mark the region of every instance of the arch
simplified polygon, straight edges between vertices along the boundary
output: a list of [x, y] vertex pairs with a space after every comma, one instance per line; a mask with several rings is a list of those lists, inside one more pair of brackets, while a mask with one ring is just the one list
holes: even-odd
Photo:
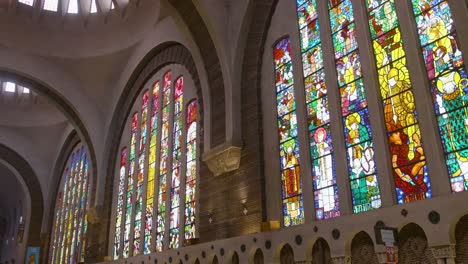
[[33, 169], [25, 159], [13, 150], [2, 144], [0, 144], [0, 158], [10, 165], [20, 174], [26, 185], [31, 199], [31, 211], [29, 223], [28, 239], [27, 244], [29, 246], [41, 246], [41, 241], [40, 237], [44, 210], [44, 202], [39, 180]]
[[251, 263], [256, 264], [264, 264], [264, 255], [261, 249], [259, 248], [257, 248], [254, 253], [253, 256], [253, 260], [252, 258], [253, 262]]
[[[57, 107], [67, 118], [71, 122], [78, 133], [82, 138], [82, 140], [87, 149], [91, 162], [92, 182], [97, 184], [97, 159], [94, 146], [89, 133], [80, 115], [76, 109], [67, 98], [57, 92], [49, 86], [38, 80], [34, 80], [20, 73], [14, 72], [10, 70], [1, 68], [0, 71], [0, 78], [7, 80], [13, 80], [16, 84], [27, 87], [30, 87], [39, 94], [51, 100]], [[96, 184], [92, 185], [91, 204], [94, 204], [96, 197]]]
[[353, 264], [367, 264], [378, 263], [378, 259], [374, 248], [374, 244], [371, 238], [366, 232], [362, 231], [357, 233], [352, 240], [351, 245], [351, 254], [352, 258], [351, 259]]
[[[133, 72], [122, 93], [115, 108], [114, 114], [113, 114], [105, 147], [107, 160], [107, 167], [105, 183], [105, 194], [103, 206], [103, 213], [104, 217], [100, 231], [105, 241], [101, 241], [105, 246], [110, 244], [108, 235], [112, 227], [110, 220], [112, 212], [112, 201], [114, 186], [114, 173], [116, 161], [119, 144], [126, 124], [126, 120], [134, 104], [148, 80], [164, 67], [171, 64], [178, 64], [183, 66], [189, 73], [190, 77], [193, 81], [196, 91], [200, 116], [202, 116], [197, 121], [203, 128], [203, 102], [202, 91], [199, 76], [194, 61], [190, 52], [186, 47], [179, 43], [175, 42], [166, 42], [152, 49], [142, 60]], [[203, 151], [203, 137], [200, 137], [198, 145], [202, 154]], [[109, 247], [105, 247], [105, 251], [109, 251]], [[105, 255], [110, 255], [109, 253], [101, 252]]]
[[409, 223], [400, 230], [398, 234], [399, 245], [398, 258], [400, 264], [415, 264], [436, 263], [436, 260], [433, 255], [431, 250], [428, 246], [427, 238], [423, 229], [418, 225], [414, 223]]
[[316, 242], [314, 244], [312, 250], [312, 264], [331, 264], [331, 253], [329, 245], [326, 240], [322, 238], [318, 238]]
[[79, 143], [80, 139], [76, 131], [77, 130], [72, 130], [66, 139], [59, 153], [55, 162], [55, 166], [53, 171], [52, 178], [49, 183], [49, 185], [54, 187], [50, 189], [48, 195], [49, 207], [46, 230], [47, 237], [44, 241], [44, 245], [43, 246], [45, 250], [42, 255], [44, 260], [49, 259], [50, 236], [50, 232], [52, 232], [52, 228], [54, 216], [54, 210], [56, 203], [56, 198], [59, 191], [61, 178], [68, 159], [75, 146]]
[[198, 258], [196, 258], [196, 261], [195, 259], [194, 264], [200, 264], [200, 262]]
[[283, 264], [294, 264], [294, 251], [290, 245], [288, 244], [286, 244], [281, 248], [280, 253], [280, 263]]
[[214, 264], [218, 264], [219, 263], [218, 258], [215, 254], [211, 263]]
[[234, 253], [232, 255], [231, 260], [231, 264], [237, 264], [241, 263], [239, 261], [239, 256], [235, 250]]
[[455, 230], [455, 234], [456, 244], [455, 248], [456, 252], [456, 263], [467, 263], [468, 261], [468, 214], [464, 216], [463, 216], [456, 225]]
[[217, 146], [224, 142], [226, 138], [226, 126], [225, 93], [224, 78], [220, 61], [213, 41], [205, 23], [192, 1], [174, 0], [167, 1], [176, 9], [188, 27], [200, 52], [207, 74], [211, 99], [214, 98], [213, 102], [217, 101], [217, 106], [211, 106], [211, 108], [216, 107], [216, 111], [212, 111], [213, 115], [212, 120], [219, 120], [219, 122], [212, 123], [212, 130], [217, 132], [216, 138], [212, 136], [211, 141], [212, 146]]

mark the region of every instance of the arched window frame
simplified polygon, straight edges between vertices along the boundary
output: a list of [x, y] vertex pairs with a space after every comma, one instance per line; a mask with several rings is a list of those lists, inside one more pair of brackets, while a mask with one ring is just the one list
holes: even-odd
[[[173, 147], [174, 103], [173, 99], [176, 81], [181, 77], [183, 80], [183, 96], [181, 118], [182, 143], [180, 149], [186, 148], [186, 127], [185, 123], [186, 119], [186, 108], [189, 103], [193, 101], [197, 101], [197, 95], [193, 81], [189, 73], [182, 65], [172, 64], [162, 68], [149, 79], [142, 88], [135, 100], [127, 118], [120, 142], [119, 152], [117, 157], [116, 172], [115, 177], [112, 215], [112, 219], [117, 219], [117, 208], [120, 162], [120, 155], [123, 148], [129, 149], [130, 132], [129, 119], [135, 112], [141, 117], [141, 104], [142, 96], [147, 90], [151, 98], [148, 104], [150, 109], [152, 105], [152, 90], [154, 85], [159, 82], [159, 88], [157, 122], [156, 143], [155, 152], [154, 187], [151, 241], [151, 247], [150, 251], [146, 251], [144, 244], [140, 245], [140, 249], [135, 255], [147, 254], [170, 249], [170, 214], [171, 208], [170, 194], [171, 190], [170, 185], [172, 174]], [[167, 137], [169, 142], [167, 151], [168, 159], [166, 178], [166, 196], [164, 218], [164, 230], [158, 230], [157, 222], [158, 218], [158, 198], [160, 175], [162, 124], [162, 118], [164, 94], [164, 77], [169, 71], [171, 75], [171, 82], [167, 95], [170, 99], [168, 107], [169, 111], [169, 116], [168, 120], [169, 124]], [[179, 210], [178, 242], [172, 246], [175, 248], [182, 246], [185, 242], [184, 236], [185, 218], [184, 210], [185, 206], [185, 151], [181, 151], [182, 155], [180, 161], [180, 175]], [[146, 155], [143, 196], [143, 208], [146, 208], [146, 197], [147, 185], [150, 161], [148, 157], [151, 143], [151, 109], [148, 111]], [[124, 227], [122, 226], [119, 252], [119, 256], [116, 257], [114, 246], [115, 242], [116, 220], [113, 220], [110, 236], [111, 245], [109, 246], [114, 254], [114, 259], [120, 259], [125, 258], [123, 255], [123, 245]], [[197, 190], [199, 182], [199, 167], [200, 153], [198, 152], [196, 162]], [[163, 244], [160, 249], [157, 241], [157, 236], [160, 231], [164, 232]], [[195, 200], [196, 207], [195, 227], [198, 223], [198, 193]], [[142, 227], [140, 239], [143, 244], [145, 240], [145, 228]], [[134, 215], [135, 211], [133, 207], [132, 211], [131, 232], [134, 230]], [[197, 127], [197, 144], [201, 136], [200, 131]], [[136, 138], [140, 139], [141, 129], [138, 127]], [[134, 244], [134, 239], [130, 239], [130, 245]], [[131, 251], [128, 257], [133, 256]], [[128, 175], [128, 165], [126, 169]], [[129, 164], [127, 156], [127, 165]], [[195, 233], [195, 237], [199, 236]]]
[[[267, 198], [266, 205], [268, 213], [268, 220], [281, 220], [283, 216], [281, 209], [281, 184], [280, 167], [278, 159], [279, 147], [276, 133], [278, 129], [277, 125], [275, 85], [272, 76], [274, 76], [273, 49], [275, 43], [287, 36], [291, 38], [292, 54], [292, 60], [294, 75], [294, 87], [297, 109], [300, 150], [304, 206], [306, 223], [314, 221], [313, 191], [311, 185], [310, 163], [306, 161], [310, 156], [307, 150], [308, 146], [305, 126], [299, 120], [306, 120], [304, 100], [304, 85], [299, 83], [303, 80], [302, 66], [300, 52], [299, 32], [297, 28], [296, 1], [283, 0], [279, 2], [274, 14], [266, 39], [263, 57], [262, 78], [262, 107], [263, 117], [265, 174]], [[378, 135], [374, 143], [377, 167], [379, 174], [378, 184], [381, 192], [382, 207], [390, 206], [398, 203], [396, 196], [392, 170], [391, 157], [387, 138], [379, 135], [386, 135], [386, 131], [383, 116], [383, 111], [380, 101], [379, 87], [376, 67], [368, 25], [367, 11], [365, 7], [365, 0], [350, 0], [353, 4], [359, 49], [361, 53], [366, 90], [368, 96], [371, 127], [374, 135]], [[429, 103], [430, 93], [426, 90], [422, 91], [424, 81], [417, 78], [425, 71], [414, 70], [423, 66], [415, 62], [409, 66], [415, 92], [416, 104], [421, 124], [421, 129], [427, 154], [430, 182], [434, 194], [440, 195], [448, 193], [449, 182], [442, 176], [447, 175], [445, 164], [441, 161], [437, 153], [444, 153], [430, 150], [430, 146], [440, 146], [440, 139], [431, 134], [434, 128], [428, 125], [438, 122], [430, 114], [434, 111], [429, 112], [425, 104]], [[342, 215], [352, 214], [351, 192], [348, 175], [348, 167], [344, 165], [346, 160], [344, 134], [342, 120], [336, 116], [331, 118], [333, 139], [337, 164], [337, 175], [338, 193]], [[320, 36], [327, 54], [333, 54], [328, 7], [328, 1], [319, 4], [319, 19], [322, 32]], [[337, 84], [330, 85], [337, 74], [329, 74], [335, 71], [334, 58], [325, 58], [324, 64], [327, 75], [327, 83], [331, 99], [337, 108], [330, 106], [331, 109], [339, 109], [339, 97], [336, 91]], [[410, 60], [414, 62], [415, 50], [421, 51], [417, 44], [418, 37], [409, 28], [405, 27], [403, 37], [406, 44], [405, 50]], [[412, 11], [409, 3], [397, 3], [400, 23], [412, 25], [414, 18], [405, 15]], [[466, 13], [466, 7], [457, 10], [452, 13], [456, 25]], [[458, 36], [462, 36], [461, 29], [465, 33], [467, 28], [457, 25]], [[467, 37], [460, 39], [462, 50]], [[460, 7], [461, 3], [453, 3], [449, 0], [453, 10], [454, 4]], [[297, 0], [302, 4], [305, 0]]]
[[[49, 263], [62, 263], [73, 257], [79, 257], [73, 262], [81, 262], [85, 260], [85, 250], [86, 248], [88, 223], [87, 219], [90, 206], [92, 188], [93, 184], [91, 163], [89, 159], [87, 146], [80, 142], [73, 149], [69, 154], [64, 165], [60, 182], [53, 214], [52, 231], [50, 238], [49, 259]], [[65, 239], [68, 239], [68, 232], [64, 233], [65, 227], [70, 220], [77, 220], [69, 214], [68, 216], [65, 214], [70, 212], [70, 206], [80, 206], [81, 214], [78, 214], [78, 221], [76, 221], [79, 228], [73, 228], [73, 235], [70, 240], [74, 245], [66, 247]], [[82, 194], [79, 196], [72, 196], [69, 191], [73, 192], [75, 187], [77, 192]], [[81, 184], [77, 181], [82, 177]], [[82, 237], [79, 241], [77, 237]]]

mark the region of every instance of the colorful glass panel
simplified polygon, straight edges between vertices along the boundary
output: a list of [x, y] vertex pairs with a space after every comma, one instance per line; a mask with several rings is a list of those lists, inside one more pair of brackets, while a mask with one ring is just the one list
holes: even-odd
[[[280, 172], [282, 184], [283, 223], [286, 227], [304, 223], [304, 215], [302, 189], [302, 184], [299, 163], [300, 156], [299, 153], [299, 145], [297, 141], [297, 128], [296, 107], [293, 83], [292, 68], [291, 46], [289, 37], [280, 40], [274, 47], [274, 55], [276, 82], [277, 112], [278, 133], [280, 146]], [[307, 21], [307, 7], [304, 7], [301, 19]], [[288, 82], [282, 82], [277, 80], [288, 79]], [[283, 71], [283, 67], [289, 67], [288, 71]], [[288, 76], [283, 76], [286, 72]]]
[[456, 32], [449, 3], [445, 0], [413, 0], [412, 3], [424, 59], [430, 84], [430, 89], [435, 106], [441, 140], [443, 144], [445, 159], [453, 192], [459, 192], [468, 190], [468, 91], [468, 76]]
[[[332, 218], [340, 215], [339, 205], [336, 182], [331, 134], [329, 130], [330, 116], [328, 104], [327, 88], [325, 84], [325, 75], [323, 71], [323, 56], [322, 45], [320, 39], [320, 30], [319, 21], [317, 15], [317, 0], [311, 0], [303, 1], [296, 1], [299, 29], [301, 42], [302, 62], [304, 77], [304, 84], [306, 92], [306, 98], [308, 118], [310, 148], [311, 152], [312, 173], [315, 193], [315, 218], [319, 220]], [[346, 16], [350, 11], [343, 8], [336, 16], [337, 21], [332, 22], [333, 27], [341, 23], [339, 20]], [[310, 36], [310, 30], [304, 30], [305, 26], [313, 28], [313, 36]], [[305, 42], [306, 39], [310, 41]]]
[[392, 159], [393, 173], [396, 189], [398, 204], [406, 203], [417, 200], [422, 200], [432, 196], [427, 170], [426, 163], [417, 116], [411, 82], [406, 64], [406, 56], [401, 37], [399, 23], [395, 7], [394, 0], [367, 0], [367, 9], [369, 17], [369, 26], [373, 42], [373, 46], [379, 77], [380, 89]]
[[159, 101], [159, 93], [160, 89], [159, 82], [157, 82], [153, 85], [152, 96], [151, 112], [150, 127], [150, 144], [148, 158], [148, 170], [146, 196], [145, 224], [144, 230], [144, 243], [143, 250], [144, 254], [148, 254], [152, 252], [152, 248], [151, 241], [152, 243], [153, 219], [154, 195], [155, 185], [155, 177], [156, 169], [155, 171], [156, 155], [156, 146], [158, 123]]
[[[140, 254], [141, 250], [141, 231], [143, 222], [142, 221], [143, 195], [145, 172], [145, 163], [146, 153], [145, 153], [147, 142], [147, 118], [148, 112], [149, 92], [148, 90], [143, 93], [142, 98], [141, 116], [140, 123], [140, 136], [139, 143], [138, 162], [138, 166], [136, 175], [136, 188], [135, 211], [134, 226], [133, 235], [134, 233], [133, 242], [133, 256]], [[146, 217], [146, 211], [145, 214]]]
[[184, 236], [185, 240], [195, 238], [196, 227], [195, 223], [196, 211], [195, 202], [196, 204], [196, 192], [197, 180], [196, 176], [197, 166], [197, 103], [196, 100], [189, 102], [186, 113], [186, 166], [185, 189], [185, 221]]
[[89, 197], [88, 197], [90, 185], [88, 177], [88, 162], [86, 153], [83, 146], [80, 145], [75, 148], [70, 157], [65, 168], [56, 203], [50, 247], [49, 262], [54, 264], [69, 263], [78, 263], [84, 261], [85, 253], [87, 226], [87, 211], [89, 207]]
[[170, 229], [170, 237], [169, 248], [179, 248], [180, 205], [180, 174], [182, 162], [181, 159], [182, 151], [181, 153], [182, 141], [182, 126], [183, 94], [183, 84], [184, 80], [183, 77], [179, 77], [175, 82], [174, 93], [174, 108], [173, 118], [172, 163], [171, 195]]
[[134, 197], [133, 199], [134, 183], [134, 175], [133, 177], [135, 166], [136, 154], [135, 150], [136, 148], [138, 120], [138, 113], [135, 113], [132, 118], [131, 125], [130, 153], [129, 158], [129, 167], [127, 175], [126, 209], [125, 216], [124, 231], [123, 254], [123, 258], [128, 258], [130, 255], [130, 236], [132, 232], [130, 229], [131, 226], [132, 212]]
[[353, 212], [356, 213], [367, 211], [381, 207], [381, 201], [374, 155], [374, 150], [366, 96], [362, 79], [362, 73], [359, 50], [354, 28], [355, 28], [354, 19], [353, 8], [351, 0], [329, 0], [329, 9], [335, 57], [335, 63], [338, 79], [338, 87], [340, 91], [342, 114], [345, 136], [347, 158], [353, 206]]
[[165, 249], [164, 238], [165, 240], [165, 220], [166, 210], [167, 188], [168, 159], [169, 125], [170, 105], [171, 99], [170, 95], [171, 91], [172, 78], [172, 74], [169, 70], [163, 77], [163, 88], [162, 123], [160, 153], [160, 165], [158, 195], [158, 200], [156, 225], [156, 251], [160, 252]]

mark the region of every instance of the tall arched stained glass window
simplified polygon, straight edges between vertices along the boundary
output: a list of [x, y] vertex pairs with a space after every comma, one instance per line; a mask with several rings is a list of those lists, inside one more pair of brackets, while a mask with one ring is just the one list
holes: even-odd
[[380, 86], [380, 92], [384, 109], [385, 120], [392, 159], [393, 173], [396, 189], [398, 203], [406, 203], [431, 197], [431, 191], [429, 179], [427, 173], [426, 163], [417, 116], [411, 82], [406, 64], [406, 57], [400, 32], [399, 23], [395, 7], [394, 0], [366, 0], [366, 5], [369, 18], [369, 23]]
[[168, 158], [169, 154], [168, 150], [169, 146], [169, 135], [170, 113], [170, 101], [172, 78], [171, 72], [167, 72], [164, 76], [163, 85], [163, 93], [162, 116], [162, 123], [160, 157], [160, 170], [158, 194], [157, 222], [156, 251], [159, 252], [165, 249], [165, 221], [167, 189]]
[[340, 90], [341, 106], [341, 111], [343, 119], [346, 147], [346, 151], [348, 162], [348, 169], [352, 194], [353, 212], [357, 213], [381, 207], [381, 202], [375, 162], [371, 128], [369, 118], [367, 97], [364, 88], [360, 59], [360, 54], [357, 41], [355, 27], [353, 9], [351, 0], [329, 0], [329, 9], [333, 44], [336, 70], [338, 78], [338, 86]]
[[138, 113], [134, 113], [132, 118], [131, 125], [130, 153], [129, 160], [129, 167], [127, 175], [127, 191], [126, 196], [127, 196], [125, 217], [124, 230], [123, 256], [125, 258], [130, 257], [130, 235], [133, 233], [131, 229], [132, 210], [134, 198], [133, 192], [134, 188], [134, 183], [133, 174], [135, 166], [136, 145], [137, 137], [138, 117]]
[[171, 189], [171, 195], [170, 230], [170, 237], [169, 248], [177, 248], [179, 244], [180, 211], [180, 176], [182, 161], [182, 154], [181, 150], [182, 146], [183, 111], [183, 77], [179, 77], [175, 83], [175, 88], [173, 94], [174, 101], [173, 122], [172, 156], [172, 166]]
[[159, 81], [154, 84], [152, 94], [152, 101], [150, 127], [151, 136], [150, 137], [149, 162], [148, 174], [147, 183], [146, 200], [145, 221], [145, 229], [144, 236], [145, 234], [144, 254], [148, 254], [152, 252], [153, 215], [154, 209], [154, 195], [156, 159], [156, 146], [158, 127], [159, 98], [160, 85]]
[[51, 237], [51, 244], [49, 258], [49, 263], [74, 263], [83, 262], [85, 257], [86, 238], [87, 230], [87, 212], [89, 205], [91, 187], [87, 154], [83, 146], [80, 143], [73, 151], [67, 162], [62, 178], [55, 208], [53, 230]]
[[325, 75], [323, 67], [323, 57], [322, 46], [320, 38], [320, 29], [317, 10], [317, 0], [296, 0], [297, 8], [298, 24], [300, 32], [300, 38], [304, 79], [304, 84], [306, 95], [307, 112], [310, 147], [315, 204], [315, 217], [317, 220], [333, 218], [340, 215], [339, 207], [338, 190], [336, 183], [336, 177], [333, 153], [333, 148], [330, 125], [330, 115], [328, 103], [327, 88], [325, 84]]
[[196, 100], [192, 100], [188, 105], [186, 119], [186, 131], [187, 136], [186, 147], [186, 166], [185, 189], [185, 238], [186, 240], [194, 238], [196, 229], [195, 223], [196, 205], [196, 197], [197, 179], [196, 175], [197, 165], [197, 155], [198, 151], [197, 144], [197, 109], [198, 109]]
[[143, 186], [145, 175], [145, 167], [146, 153], [145, 153], [147, 142], [147, 119], [148, 111], [149, 91], [147, 90], [143, 93], [142, 100], [141, 114], [140, 127], [140, 135], [138, 155], [138, 168], [136, 176], [136, 190], [135, 211], [134, 228], [133, 235], [134, 233], [133, 244], [133, 256], [139, 255], [140, 251], [140, 245], [142, 218], [143, 196]]
[[127, 166], [126, 167], [127, 157], [127, 149], [128, 148], [124, 147], [121, 152], [120, 161], [119, 179], [117, 205], [117, 214], [116, 227], [114, 241], [114, 259], [119, 259], [120, 253], [121, 239], [124, 207], [125, 195], [125, 188], [124, 190], [125, 182], [125, 178]]
[[[186, 133], [186, 124], [196, 128], [196, 116], [191, 115], [190, 123], [185, 122], [186, 115], [184, 110], [185, 100], [190, 101], [194, 99], [183, 95], [185, 87], [185, 79], [179, 73], [179, 69], [175, 71], [170, 70], [160, 77], [161, 81], [152, 78], [151, 89], [145, 90], [134, 104], [132, 113], [134, 113], [128, 120], [129, 124], [127, 129], [130, 139], [122, 138], [122, 151], [120, 155], [119, 189], [117, 195], [115, 236], [114, 241], [114, 259], [116, 259], [162, 251], [169, 248], [179, 248], [184, 239], [190, 239], [195, 237], [195, 218], [197, 158], [196, 149], [197, 133]], [[186, 144], [194, 151], [189, 155], [185, 155], [182, 149]], [[184, 215], [187, 211], [184, 224], [180, 225], [180, 220]], [[180, 75], [174, 82], [172, 78], [175, 73]], [[186, 166], [190, 167], [190, 171], [185, 173]], [[185, 232], [186, 236], [180, 236], [181, 232]], [[185, 185], [186, 191], [181, 191]], [[127, 156], [127, 149], [131, 150]], [[189, 81], [189, 86], [194, 84]], [[190, 108], [196, 110], [196, 106]]]
[[432, 96], [438, 122], [440, 135], [443, 143], [445, 158], [451, 182], [452, 191], [457, 192], [468, 190], [468, 107], [467, 103], [468, 91], [468, 76], [460, 48], [448, 0], [412, 0], [413, 10], [415, 16], [419, 37], [428, 77], [430, 81]]
[[288, 37], [277, 42], [274, 48], [274, 57], [276, 81], [277, 115], [278, 131], [280, 147], [280, 163], [282, 186], [283, 212], [283, 220], [284, 226], [290, 226], [304, 223], [304, 214], [302, 190], [302, 185], [299, 162], [300, 157], [297, 124], [296, 107], [293, 82], [294, 84], [290, 40]]

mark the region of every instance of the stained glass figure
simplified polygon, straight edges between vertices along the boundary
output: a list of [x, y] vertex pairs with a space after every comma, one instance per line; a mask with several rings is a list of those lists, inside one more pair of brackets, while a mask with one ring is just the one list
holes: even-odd
[[124, 229], [123, 258], [128, 258], [130, 255], [130, 237], [131, 233], [135, 233], [130, 230], [131, 225], [132, 213], [132, 209], [134, 205], [133, 190], [134, 192], [134, 174], [136, 155], [137, 134], [138, 120], [138, 113], [134, 113], [132, 118], [131, 125], [130, 153], [129, 158], [129, 167], [127, 175], [127, 188], [126, 197], [127, 195], [125, 218]]
[[417, 116], [411, 82], [406, 64], [406, 57], [401, 37], [398, 18], [395, 7], [394, 0], [367, 0], [367, 10], [369, 17], [369, 26], [373, 42], [373, 47], [379, 76], [380, 92], [384, 109], [385, 120], [392, 159], [393, 173], [396, 189], [398, 204], [430, 198], [432, 193], [428, 176], [423, 146]]
[[169, 138], [169, 122], [170, 110], [172, 77], [172, 73], [169, 71], [163, 76], [163, 86], [162, 123], [160, 153], [160, 170], [158, 194], [158, 199], [156, 229], [156, 251], [160, 252], [165, 249], [164, 239], [165, 237], [165, 220], [166, 210], [167, 188], [168, 158], [169, 154], [168, 150]]
[[453, 192], [459, 192], [468, 190], [468, 108], [467, 104], [468, 92], [468, 76], [463, 58], [448, 1], [413, 0], [412, 3], [420, 41], [422, 54], [424, 59], [430, 84], [430, 89], [435, 106], [440, 135], [443, 145], [447, 167]]
[[119, 179], [118, 192], [117, 205], [116, 220], [116, 224], [114, 242], [114, 260], [119, 259], [120, 254], [121, 250], [121, 239], [123, 215], [124, 205], [125, 193], [124, 189], [125, 183], [126, 168], [127, 158], [127, 149], [128, 148], [124, 147], [121, 152], [120, 161]]
[[50, 245], [49, 263], [57, 264], [66, 263], [78, 263], [84, 261], [85, 254], [87, 227], [87, 211], [89, 207], [89, 194], [90, 186], [87, 155], [83, 146], [80, 144], [74, 149], [67, 162], [66, 168], [63, 173], [54, 213], [53, 228]]
[[135, 211], [134, 225], [133, 236], [133, 256], [139, 255], [141, 251], [141, 231], [143, 227], [142, 217], [143, 197], [143, 186], [145, 175], [145, 163], [146, 153], [145, 153], [147, 142], [147, 118], [148, 112], [149, 92], [147, 89], [142, 96], [141, 118], [140, 121], [140, 134], [138, 156], [137, 172], [135, 176], [136, 188]]
[[346, 150], [353, 206], [353, 212], [357, 213], [379, 208], [381, 205], [380, 193], [374, 154], [372, 135], [367, 106], [367, 100], [362, 79], [362, 73], [359, 50], [355, 32], [355, 27], [353, 9], [351, 0], [329, 0], [329, 9], [335, 59], [335, 63], [341, 100], [341, 111], [343, 119], [346, 145]]
[[143, 253], [148, 254], [153, 251], [151, 241], [152, 243], [153, 219], [154, 196], [155, 184], [155, 178], [156, 146], [158, 123], [159, 101], [160, 84], [157, 82], [153, 85], [152, 96], [150, 127], [150, 144], [148, 158], [148, 170], [146, 196], [145, 224], [144, 231], [144, 237]]
[[[185, 114], [183, 92], [184, 78], [180, 77], [172, 84], [172, 72], [168, 71], [164, 74], [161, 82], [157, 81], [152, 85], [152, 89], [142, 92], [141, 110], [131, 116], [130, 142], [129, 146], [122, 149], [119, 179], [119, 191], [117, 195], [117, 219], [115, 228], [114, 247], [114, 259], [120, 259], [141, 254], [149, 254], [155, 252], [160, 252], [169, 248], [178, 248], [184, 238], [189, 239], [195, 236], [196, 170], [197, 166], [196, 101], [190, 104], [187, 115], [188, 123], [184, 123]], [[183, 154], [182, 148], [187, 148], [187, 154]], [[182, 189], [184, 185], [186, 189], [184, 193]], [[186, 134], [184, 129], [190, 129]], [[183, 186], [180, 181], [186, 181]], [[182, 179], [181, 172], [185, 172]], [[182, 231], [181, 223], [185, 229]], [[182, 238], [180, 232], [184, 232]], [[184, 170], [186, 165], [188, 169]]]
[[180, 206], [180, 174], [182, 162], [181, 160], [182, 136], [182, 126], [183, 94], [183, 89], [184, 81], [183, 77], [179, 77], [175, 83], [173, 100], [174, 104], [173, 122], [172, 157], [172, 167], [171, 190], [171, 197], [170, 228], [169, 248], [179, 248]]
[[197, 179], [196, 175], [197, 167], [197, 102], [194, 100], [188, 104], [186, 113], [186, 165], [185, 188], [185, 219], [184, 226], [185, 240], [195, 238], [196, 227], [195, 224], [196, 209], [195, 205], [196, 201], [196, 193]]
[[[277, 111], [278, 133], [280, 145], [280, 163], [282, 187], [283, 213], [283, 223], [286, 227], [304, 223], [304, 215], [301, 177], [299, 163], [299, 145], [297, 141], [297, 127], [296, 108], [293, 83], [290, 38], [286, 37], [277, 42], [274, 48], [274, 55], [276, 82]], [[285, 72], [283, 68], [289, 68]], [[281, 80], [289, 80], [286, 82]]]
[[[329, 130], [330, 116], [328, 103], [327, 88], [325, 84], [325, 75], [323, 71], [323, 56], [322, 45], [320, 39], [320, 28], [317, 13], [317, 0], [296, 0], [298, 23], [301, 42], [302, 64], [304, 76], [304, 84], [306, 92], [306, 99], [308, 119], [309, 135], [313, 180], [315, 196], [315, 218], [319, 220], [332, 218], [340, 215], [338, 195], [338, 190], [336, 184], [336, 177], [333, 154], [333, 148], [331, 140], [331, 134]], [[344, 11], [336, 12], [337, 16], [334, 21], [337, 25], [341, 24], [340, 19], [344, 19], [350, 11], [343, 9]]]

